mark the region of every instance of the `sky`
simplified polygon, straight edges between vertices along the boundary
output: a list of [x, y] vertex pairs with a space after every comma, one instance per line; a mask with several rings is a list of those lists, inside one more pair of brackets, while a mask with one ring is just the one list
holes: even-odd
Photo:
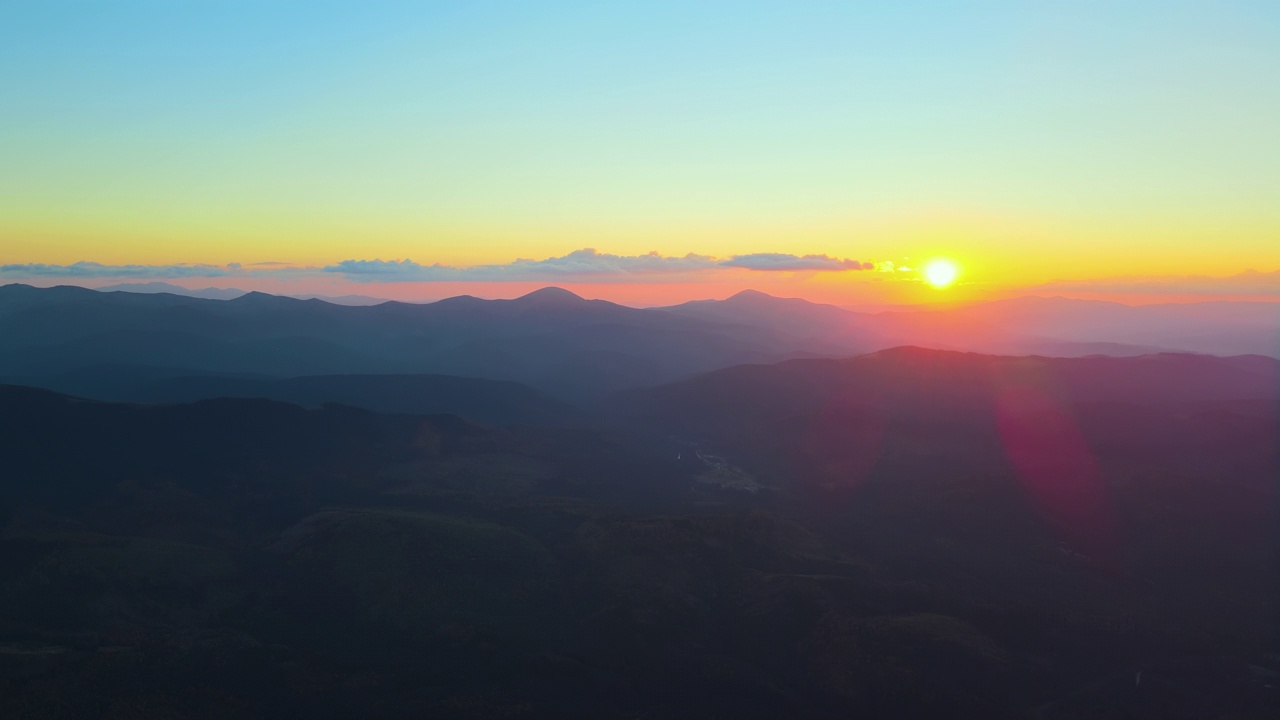
[[[375, 2], [11, 0], [0, 5], [0, 282], [104, 284], [161, 280], [185, 285], [425, 299], [464, 293], [506, 298], [548, 283], [640, 305], [726, 295], [747, 287], [841, 304], [942, 302], [1024, 293], [1072, 294], [1143, 301], [1236, 298], [1280, 300], [1280, 4], [1273, 2], [694, 2]], [[951, 258], [961, 270], [958, 283], [939, 290], [921, 281], [920, 267], [935, 257]]]

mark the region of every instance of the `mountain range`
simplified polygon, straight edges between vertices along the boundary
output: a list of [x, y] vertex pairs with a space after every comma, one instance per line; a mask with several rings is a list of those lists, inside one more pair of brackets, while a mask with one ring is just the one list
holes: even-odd
[[388, 302], [366, 307], [251, 293], [223, 301], [163, 293], [98, 292], [76, 287], [37, 288], [10, 284], [0, 288], [0, 379], [113, 400], [145, 400], [156, 383], [179, 377], [215, 376], [257, 379], [346, 374], [453, 375], [523, 383], [562, 402], [584, 405], [618, 391], [657, 384], [743, 363], [771, 363], [796, 358], [849, 357], [902, 345], [1002, 354], [1074, 357], [1092, 355], [1132, 356], [1170, 351], [1280, 356], [1280, 304], [1203, 304], [1136, 307], [1052, 298], [1025, 298], [946, 310], [867, 313], [747, 291], [719, 301], [696, 301], [665, 308], [632, 308], [549, 287], [510, 301], [462, 296], [427, 304]]

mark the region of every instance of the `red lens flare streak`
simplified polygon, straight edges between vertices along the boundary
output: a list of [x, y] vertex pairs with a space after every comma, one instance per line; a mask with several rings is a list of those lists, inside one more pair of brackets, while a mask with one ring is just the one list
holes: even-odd
[[1098, 462], [1070, 413], [1048, 393], [1033, 387], [1019, 386], [1002, 390], [996, 398], [996, 417], [998, 432], [1005, 455], [1024, 488], [1053, 527], [1070, 546], [1071, 551], [1102, 560], [1115, 549], [1115, 520]]

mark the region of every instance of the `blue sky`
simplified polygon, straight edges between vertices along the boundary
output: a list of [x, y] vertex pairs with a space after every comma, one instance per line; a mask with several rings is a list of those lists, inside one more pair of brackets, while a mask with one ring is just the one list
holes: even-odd
[[1280, 122], [1280, 4], [1187, 2], [613, 3], [45, 2], [0, 7], [0, 262], [335, 262], [350, 258], [403, 257], [462, 264], [557, 256], [584, 246], [625, 253], [819, 253], [875, 260], [945, 250], [1000, 275], [1089, 275], [1101, 261], [1109, 272], [1229, 271], [1280, 266]]

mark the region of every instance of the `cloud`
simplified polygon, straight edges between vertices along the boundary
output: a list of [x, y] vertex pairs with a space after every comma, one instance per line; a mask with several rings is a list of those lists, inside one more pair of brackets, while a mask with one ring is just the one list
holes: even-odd
[[726, 260], [691, 253], [684, 256], [663, 256], [656, 252], [633, 256], [608, 254], [587, 248], [561, 256], [541, 260], [519, 259], [507, 264], [458, 267], [439, 264], [425, 265], [409, 260], [347, 260], [324, 268], [325, 272], [339, 273], [353, 280], [365, 282], [484, 281], [528, 281], [586, 279], [607, 281], [679, 276], [725, 268], [737, 268], [758, 271], [841, 271], [871, 269], [873, 264], [821, 255], [801, 256], [777, 253], [762, 253], [734, 256]]
[[655, 252], [638, 255], [617, 255], [586, 248], [560, 256], [538, 260], [518, 259], [509, 263], [468, 266], [418, 263], [412, 260], [349, 259], [324, 267], [303, 267], [274, 263], [227, 264], [111, 265], [85, 261], [64, 265], [29, 263], [0, 266], [0, 275], [13, 278], [128, 279], [158, 280], [164, 279], [238, 277], [271, 278], [340, 277], [360, 283], [461, 281], [472, 282], [524, 281], [528, 282], [559, 281], [626, 282], [692, 279], [697, 274], [733, 270], [761, 271], [832, 272], [873, 269], [873, 264], [823, 255], [798, 255], [778, 253], [762, 253], [738, 255], [722, 260], [706, 255], [665, 256]]
[[374, 260], [344, 260], [334, 265], [323, 268], [324, 272], [338, 273], [359, 281], [372, 282], [434, 280], [454, 279], [443, 276], [460, 272], [458, 268], [438, 264], [425, 266], [408, 259], [400, 261], [385, 261], [377, 259]]
[[556, 275], [662, 275], [677, 274], [709, 269], [715, 265], [714, 258], [690, 253], [684, 256], [663, 256], [655, 252], [634, 256], [623, 256], [599, 253], [593, 249], [587, 248], [570, 253], [562, 257], [537, 261], [520, 259], [506, 266], [496, 266], [512, 272], [546, 273]]
[[224, 265], [206, 264], [169, 264], [155, 265], [135, 264], [111, 265], [88, 261], [82, 261], [64, 265], [35, 263], [0, 265], [0, 277], [19, 279], [53, 278], [58, 279], [128, 279], [161, 280], [169, 279], [242, 277], [247, 278], [291, 278], [316, 277], [320, 274], [317, 268], [270, 263], [268, 267], [260, 267], [263, 263], [256, 263], [246, 266], [235, 262]]
[[602, 253], [590, 248], [543, 260], [519, 259], [507, 264], [457, 267], [439, 264], [423, 265], [408, 259], [397, 261], [369, 260], [347, 260], [325, 268], [325, 272], [336, 272], [358, 281], [489, 281], [534, 280], [561, 278], [584, 278], [671, 275], [697, 271], [715, 267], [715, 262], [711, 257], [692, 254], [681, 257], [664, 257], [655, 252], [637, 256], [624, 256]]
[[32, 263], [0, 265], [0, 274], [24, 277], [110, 278], [176, 278], [223, 277], [241, 274], [239, 265], [220, 266], [208, 264], [148, 265], [133, 264], [121, 265], [109, 265], [86, 261], [64, 265]]
[[483, 281], [535, 281], [565, 279], [621, 280], [681, 275], [714, 269], [720, 265], [713, 257], [691, 253], [684, 256], [664, 256], [654, 252], [642, 255], [630, 256], [609, 254], [586, 248], [561, 256], [541, 260], [519, 259], [507, 264], [481, 265], [466, 267], [457, 267], [438, 264], [424, 265], [408, 259], [396, 261], [370, 260], [347, 260], [324, 268], [325, 272], [339, 273], [353, 280], [364, 282]]
[[871, 270], [875, 265], [850, 259], [841, 259], [824, 255], [808, 255], [802, 256], [778, 253], [757, 253], [735, 256], [720, 263], [721, 266], [742, 268], [759, 271], [830, 271]]
[[1056, 281], [1033, 287], [1028, 290], [1047, 292], [1080, 292], [1126, 294], [1187, 295], [1205, 295], [1280, 296], [1280, 270], [1270, 272], [1248, 271], [1224, 277], [1198, 276], [1126, 277], [1119, 277], [1077, 281]]
[[895, 264], [895, 261], [887, 260], [872, 264], [865, 269], [874, 269], [879, 272], [892, 274], [897, 273], [913, 273], [916, 269], [904, 264]]

